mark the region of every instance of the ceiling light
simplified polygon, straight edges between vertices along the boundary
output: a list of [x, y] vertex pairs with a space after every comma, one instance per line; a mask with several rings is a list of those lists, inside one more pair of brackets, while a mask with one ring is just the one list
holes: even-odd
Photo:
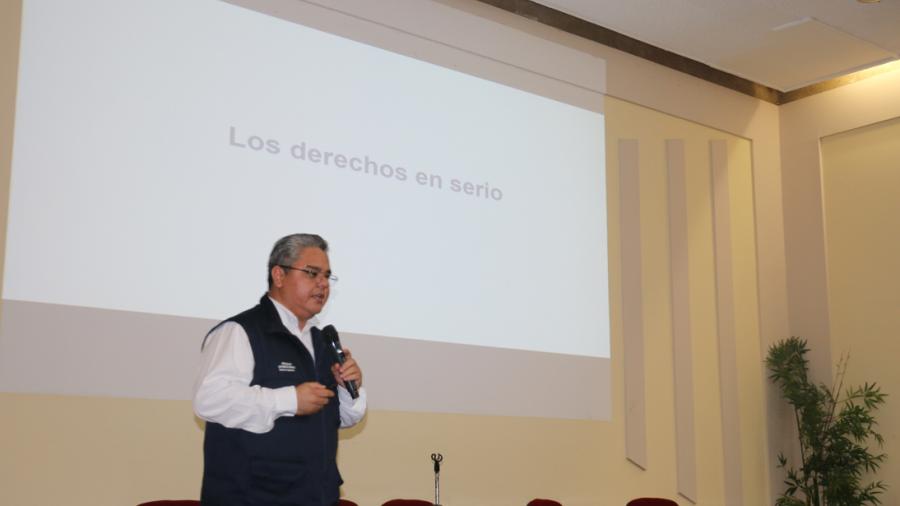
[[857, 0], [857, 2], [865, 4], [872, 4], [879, 3], [882, 1], [880, 0]]

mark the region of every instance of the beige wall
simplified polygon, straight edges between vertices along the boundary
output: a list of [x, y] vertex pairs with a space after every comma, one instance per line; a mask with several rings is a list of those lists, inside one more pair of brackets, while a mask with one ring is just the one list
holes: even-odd
[[892, 120], [823, 138], [821, 146], [831, 340], [835, 361], [842, 355], [850, 356], [845, 380], [850, 385], [877, 382], [889, 396], [883, 409], [876, 414], [888, 458], [879, 475], [891, 486], [884, 498], [883, 504], [900, 504], [900, 493], [896, 477], [900, 476], [900, 453], [900, 401], [900, 371], [895, 363], [900, 354], [900, 289], [900, 236], [897, 231], [900, 212], [900, 117]]
[[[441, 451], [445, 456], [442, 497], [448, 505], [512, 505], [539, 495], [557, 497], [568, 505], [623, 504], [627, 497], [650, 494], [675, 497], [675, 445], [669, 288], [662, 139], [685, 138], [689, 165], [689, 211], [698, 223], [691, 226], [691, 310], [696, 334], [692, 344], [699, 505], [724, 504], [723, 450], [715, 293], [708, 178], [704, 141], [726, 138], [730, 147], [731, 231], [737, 347], [739, 442], [744, 504], [761, 504], [781, 487], [765, 478], [773, 471], [771, 450], [781, 446], [780, 418], [785, 414], [767, 384], [760, 363], [768, 343], [793, 333], [809, 338], [814, 346], [817, 373], [827, 377], [832, 358], [862, 336], [876, 334], [838, 301], [848, 293], [827, 292], [828, 285], [849, 269], [845, 264], [826, 267], [819, 156], [819, 138], [900, 115], [900, 72], [877, 77], [778, 108], [679, 73], [496, 10], [479, 3], [446, 0], [440, 2], [544, 39], [588, 52], [606, 59], [608, 146], [623, 137], [639, 139], [647, 172], [640, 184], [648, 199], [641, 202], [643, 248], [648, 469], [643, 471], [624, 459], [623, 341], [621, 332], [615, 194], [611, 194], [611, 288], [613, 308], [613, 419], [610, 423], [372, 411], [363, 426], [343, 435], [340, 457], [348, 496], [368, 505], [393, 496], [431, 496], [430, 452]], [[187, 402], [0, 394], [0, 504], [129, 504], [156, 497], [197, 497], [202, 433]], [[15, 67], [19, 1], [0, 4], [3, 40], [0, 89], [0, 180], [8, 177]], [[860, 353], [855, 345], [852, 366], [865, 371], [865, 379], [896, 383], [876, 353]], [[402, 15], [381, 10], [382, 21], [405, 29]], [[880, 330], [870, 346], [890, 346], [890, 328]], [[616, 187], [616, 152], [609, 151], [610, 191]], [[890, 398], [885, 420], [898, 419]], [[340, 8], [354, 10], [353, 2], [337, 2]], [[890, 443], [897, 433], [885, 431]], [[785, 258], [785, 232], [790, 256]]]
[[[534, 496], [553, 496], [571, 505], [622, 504], [629, 498], [643, 495], [676, 496], [673, 360], [666, 190], [665, 140], [683, 138], [686, 148], [692, 322], [695, 335], [692, 342], [694, 417], [697, 422], [696, 463], [698, 505], [725, 504], [719, 374], [712, 193], [708, 142], [724, 138], [729, 149], [730, 239], [736, 252], [733, 268], [736, 328], [739, 339], [739, 440], [744, 504], [760, 504], [766, 496], [764, 411], [760, 410], [762, 385], [760, 368], [750, 146], [747, 140], [616, 99], [607, 100], [608, 146], [625, 137], [641, 141], [641, 224], [646, 340], [647, 469], [642, 471], [624, 458], [623, 376], [621, 315], [618, 242], [618, 163], [616, 149], [610, 149], [608, 178], [611, 206], [611, 290], [613, 297], [614, 415], [611, 423], [524, 418], [448, 415], [374, 411], [362, 426], [343, 433], [340, 460], [346, 481], [345, 494], [363, 504], [376, 504], [395, 496], [431, 497], [430, 452], [439, 451], [445, 455], [442, 502], [451, 505], [521, 505]], [[129, 504], [153, 498], [197, 497], [201, 465], [202, 426], [192, 417], [189, 402], [3, 394], [3, 441], [8, 469], [0, 469], [6, 499], [16, 504], [55, 504], [75, 496], [89, 498], [91, 504]], [[43, 487], [48, 474], [65, 486]]]
[[791, 311], [791, 332], [810, 341], [813, 374], [818, 380], [830, 383], [836, 362], [846, 353], [852, 354], [847, 377], [852, 384], [876, 381], [892, 396], [878, 416], [889, 459], [880, 475], [891, 486], [883, 499], [884, 504], [900, 503], [900, 492], [897, 488], [897, 442], [900, 437], [900, 404], [895, 400], [899, 377], [892, 360], [897, 349], [896, 282], [898, 275], [896, 242], [898, 179], [895, 123], [879, 124], [900, 117], [900, 71], [895, 64], [892, 71], [783, 106], [781, 112], [783, 174], [785, 201], [791, 203], [785, 210], [789, 296]]
[[[761, 368], [754, 209], [750, 141], [619, 100], [607, 99], [608, 188], [610, 192], [611, 290], [616, 295], [621, 289], [620, 273], [623, 260], [616, 249], [623, 231], [619, 229], [619, 186], [617, 140], [638, 139], [640, 179], [640, 226], [643, 303], [644, 358], [646, 407], [647, 480], [665, 479], [671, 491], [677, 465], [673, 375], [674, 355], [680, 351], [673, 344], [670, 238], [666, 139], [684, 139], [687, 205], [687, 229], [690, 348], [693, 381], [691, 397], [696, 434], [695, 455], [698, 504], [763, 504], [767, 499], [766, 427], [763, 406], [763, 372]], [[726, 144], [728, 209], [713, 209], [714, 185], [724, 183], [711, 178], [709, 142], [722, 139]], [[723, 370], [719, 321], [726, 318], [733, 327], [736, 347], [733, 358], [736, 371]], [[619, 320], [614, 327], [613, 357], [615, 378], [625, 377], [622, 368], [636, 366], [631, 357], [623, 357], [624, 342]], [[714, 220], [725, 217], [729, 220], [718, 229], [725, 232], [733, 254], [724, 259], [726, 273], [716, 267], [724, 253], [715, 249]], [[723, 299], [718, 296], [717, 276], [733, 279], [730, 307], [722, 307]], [[737, 499], [730, 495], [724, 484], [726, 470], [737, 471], [742, 491]], [[731, 428], [737, 455], [729, 456], [723, 449]], [[723, 377], [734, 371], [737, 390], [731, 393]], [[621, 299], [614, 297], [613, 317], [621, 314]], [[737, 427], [722, 427], [729, 414], [734, 417]], [[619, 409], [613, 423], [623, 424], [623, 415]], [[734, 413], [728, 413], [728, 402], [734, 401]], [[663, 487], [660, 495], [674, 496]]]
[[787, 266], [791, 315], [791, 334], [801, 336], [817, 345], [812, 348], [813, 372], [821, 379], [829, 378], [832, 359], [830, 336], [829, 307], [825, 257], [820, 145], [819, 141], [823, 137], [883, 121], [900, 115], [900, 69], [782, 106], [780, 118], [781, 126], [781, 145], [785, 201], [791, 204], [785, 210], [785, 231], [787, 239]]

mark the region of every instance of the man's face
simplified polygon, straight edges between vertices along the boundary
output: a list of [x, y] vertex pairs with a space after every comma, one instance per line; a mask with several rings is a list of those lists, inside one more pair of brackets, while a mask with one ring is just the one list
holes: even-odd
[[328, 277], [331, 273], [330, 264], [327, 254], [319, 248], [310, 247], [304, 249], [296, 261], [291, 265], [292, 269], [287, 269], [277, 266], [273, 267], [271, 273], [273, 282], [270, 291], [270, 295], [284, 305], [300, 320], [301, 326], [305, 326], [306, 322], [321, 311], [328, 299], [330, 287]]

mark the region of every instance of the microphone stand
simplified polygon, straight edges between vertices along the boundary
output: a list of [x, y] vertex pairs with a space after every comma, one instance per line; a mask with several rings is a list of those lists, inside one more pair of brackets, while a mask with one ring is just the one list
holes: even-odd
[[434, 506], [440, 506], [440, 466], [443, 459], [442, 454], [438, 453], [431, 454], [431, 458], [434, 464], [435, 484], [435, 497]]

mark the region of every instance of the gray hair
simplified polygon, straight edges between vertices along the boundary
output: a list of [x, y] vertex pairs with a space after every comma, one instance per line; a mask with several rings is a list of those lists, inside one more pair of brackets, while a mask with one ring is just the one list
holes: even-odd
[[328, 244], [321, 236], [314, 234], [297, 233], [283, 237], [276, 242], [271, 251], [268, 263], [268, 285], [271, 289], [273, 281], [271, 274], [272, 268], [276, 266], [291, 265], [299, 258], [305, 248], [317, 248], [327, 253], [328, 249]]

